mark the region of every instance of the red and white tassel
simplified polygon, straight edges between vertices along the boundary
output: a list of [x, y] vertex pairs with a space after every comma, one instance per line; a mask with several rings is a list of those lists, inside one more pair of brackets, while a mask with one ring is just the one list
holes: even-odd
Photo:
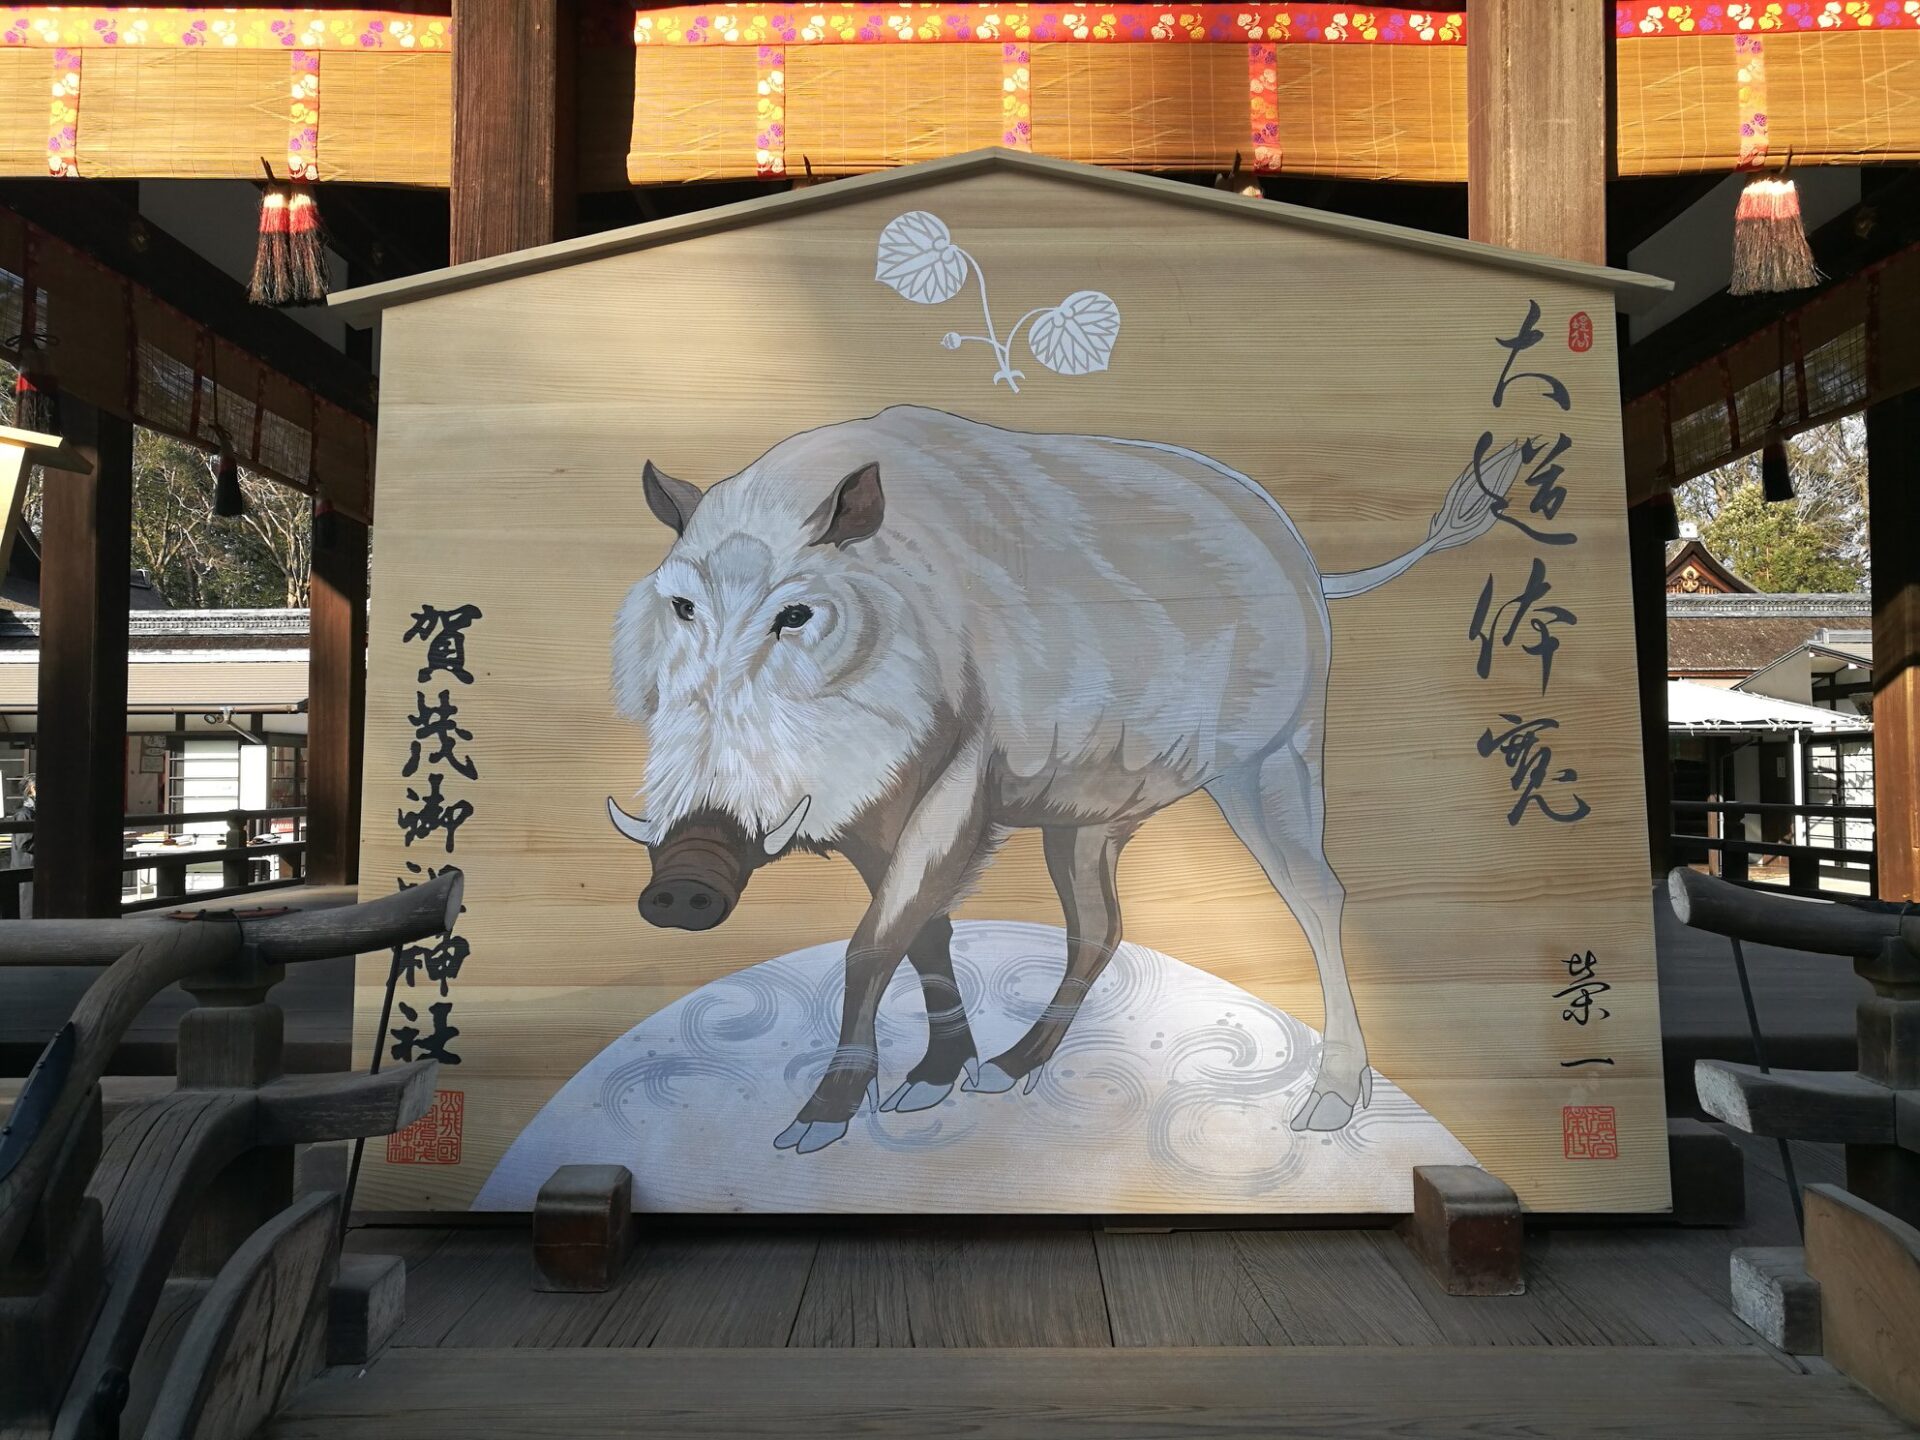
[[1742, 192], [1736, 212], [1730, 294], [1741, 295], [1782, 292], [1813, 287], [1820, 279], [1808, 242], [1796, 187], [1791, 179], [1767, 177], [1754, 180]]
[[293, 303], [314, 303], [325, 299], [329, 290], [323, 229], [317, 204], [311, 188], [297, 185], [289, 192], [287, 215], [288, 274], [290, 297]]
[[256, 256], [249, 289], [249, 298], [255, 304], [273, 306], [287, 304], [291, 296], [289, 240], [289, 198], [287, 188], [277, 183], [269, 183], [264, 190], [260, 210]]

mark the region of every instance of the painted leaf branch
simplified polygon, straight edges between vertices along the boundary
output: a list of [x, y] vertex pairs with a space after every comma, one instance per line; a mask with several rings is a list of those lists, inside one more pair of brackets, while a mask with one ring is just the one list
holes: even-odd
[[988, 344], [998, 362], [993, 383], [1005, 382], [1015, 394], [1025, 373], [1012, 367], [1012, 348], [1022, 325], [1028, 326], [1027, 347], [1037, 361], [1058, 374], [1077, 376], [1106, 370], [1121, 327], [1119, 308], [1109, 295], [1093, 290], [1076, 291], [1056, 306], [1027, 311], [1001, 335], [993, 321], [984, 272], [970, 252], [955, 244], [946, 224], [928, 211], [911, 211], [898, 216], [883, 229], [878, 241], [875, 278], [915, 304], [940, 304], [955, 297], [965, 286], [969, 271], [977, 280], [986, 335], [947, 332], [939, 342], [952, 351], [967, 343]]

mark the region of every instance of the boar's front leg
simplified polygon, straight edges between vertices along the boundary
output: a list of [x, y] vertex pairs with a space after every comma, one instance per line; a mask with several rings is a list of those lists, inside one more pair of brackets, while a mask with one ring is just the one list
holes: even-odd
[[870, 904], [847, 948], [842, 1023], [838, 1046], [813, 1095], [794, 1122], [774, 1140], [775, 1146], [810, 1154], [842, 1138], [863, 1099], [876, 1090], [878, 1070], [875, 1021], [880, 998], [903, 957], [932, 922], [945, 915], [988, 845], [978, 747], [967, 743], [919, 799], [881, 873]]

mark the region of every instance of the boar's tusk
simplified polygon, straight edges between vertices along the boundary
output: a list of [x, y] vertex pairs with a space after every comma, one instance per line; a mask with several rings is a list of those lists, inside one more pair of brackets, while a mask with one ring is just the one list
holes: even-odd
[[607, 802], [609, 817], [616, 829], [628, 838], [636, 842], [649, 845], [653, 843], [653, 826], [646, 818], [632, 816], [623, 811], [609, 796]]
[[805, 817], [810, 806], [811, 795], [802, 798], [787, 817], [777, 826], [763, 836], [762, 844], [767, 855], [777, 855], [791, 841]]

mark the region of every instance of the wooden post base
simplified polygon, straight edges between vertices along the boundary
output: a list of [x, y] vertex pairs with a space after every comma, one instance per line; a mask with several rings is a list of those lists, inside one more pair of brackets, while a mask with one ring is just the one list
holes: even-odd
[[1774, 1346], [1790, 1354], [1808, 1356], [1822, 1354], [1820, 1286], [1807, 1274], [1804, 1249], [1797, 1247], [1753, 1247], [1734, 1250], [1730, 1260], [1731, 1307], [1735, 1316]]
[[1806, 1189], [1806, 1268], [1819, 1287], [1824, 1355], [1836, 1368], [1859, 1383], [1903, 1420], [1920, 1424], [1920, 1230], [1837, 1186], [1816, 1183]]
[[1505, 1296], [1526, 1292], [1521, 1268], [1524, 1226], [1518, 1196], [1504, 1183], [1479, 1168], [1467, 1166], [1419, 1166], [1413, 1170], [1414, 1213], [1399, 1226], [1403, 1238], [1447, 1294], [1459, 1296]]
[[532, 1219], [534, 1291], [588, 1293], [608, 1290], [618, 1277], [627, 1257], [632, 1229], [631, 1174], [623, 1165], [569, 1165], [558, 1168], [538, 1193]]
[[330, 1288], [326, 1356], [328, 1365], [365, 1364], [396, 1334], [405, 1318], [406, 1271], [404, 1262], [397, 1256], [342, 1254], [336, 1276]]
[[1723, 1127], [1692, 1119], [1669, 1119], [1668, 1142], [1672, 1195], [1672, 1218], [1676, 1224], [1694, 1226], [1738, 1226], [1745, 1219], [1745, 1171], [1742, 1151]]

